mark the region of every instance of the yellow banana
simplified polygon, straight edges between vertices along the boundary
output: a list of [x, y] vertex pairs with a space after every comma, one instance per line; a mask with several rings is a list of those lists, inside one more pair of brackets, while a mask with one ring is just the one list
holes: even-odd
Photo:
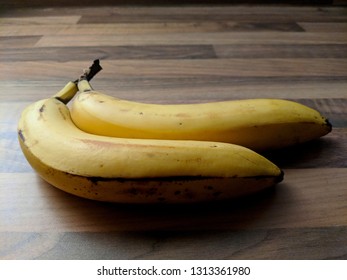
[[154, 203], [158, 202], [177, 203], [195, 202], [226, 199], [255, 192], [280, 182], [283, 178], [283, 173], [278, 167], [262, 156], [246, 148], [232, 144], [203, 141], [159, 140], [118, 138], [89, 134], [78, 129], [72, 121], [69, 109], [65, 103], [78, 91], [75, 83], [70, 82], [63, 90], [53, 97], [29, 105], [22, 113], [18, 126], [18, 139], [23, 152], [30, 164], [44, 180], [58, 188], [72, 194], [85, 198], [103, 201], [126, 203]]
[[241, 145], [258, 151], [269, 149], [280, 148], [308, 141], [323, 136], [331, 131], [331, 124], [318, 111], [298, 103], [286, 100], [276, 99], [260, 99], [238, 100], [197, 104], [147, 104], [118, 99], [93, 90], [88, 81], [81, 79], [78, 85], [80, 91], [75, 98], [71, 108], [71, 116], [77, 127], [89, 133], [108, 136], [133, 138], [192, 140], [217, 141]]

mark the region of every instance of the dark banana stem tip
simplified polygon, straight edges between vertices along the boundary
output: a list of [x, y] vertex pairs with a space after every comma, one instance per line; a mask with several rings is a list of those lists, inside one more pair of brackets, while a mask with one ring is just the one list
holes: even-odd
[[79, 80], [85, 80], [90, 81], [96, 74], [102, 70], [102, 68], [100, 64], [100, 60], [99, 59], [95, 59], [97, 60], [94, 60], [92, 65], [90, 66], [88, 70], [86, 70], [80, 78], [73, 82], [77, 84]]

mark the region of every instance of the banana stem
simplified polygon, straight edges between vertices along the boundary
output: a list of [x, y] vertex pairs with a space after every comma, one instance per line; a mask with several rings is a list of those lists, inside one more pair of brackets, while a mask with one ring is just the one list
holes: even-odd
[[70, 81], [66, 86], [53, 96], [57, 99], [65, 104], [67, 104], [75, 95], [78, 91], [77, 83], [82, 80], [90, 81], [98, 72], [102, 70], [99, 59], [93, 61], [93, 63], [89, 68], [89, 69], [84, 71], [83, 75], [78, 79], [74, 81]]
[[90, 66], [88, 70], [84, 71], [84, 74], [77, 80], [74, 82], [77, 84], [79, 80], [85, 80], [90, 81], [96, 74], [102, 70], [102, 68], [100, 64], [100, 60], [99, 59], [95, 59], [97, 60], [94, 60], [92, 65]]
[[78, 90], [77, 86], [75, 82], [70, 81], [58, 92], [53, 96], [53, 97], [62, 102], [65, 104], [67, 104], [75, 95], [78, 91]]

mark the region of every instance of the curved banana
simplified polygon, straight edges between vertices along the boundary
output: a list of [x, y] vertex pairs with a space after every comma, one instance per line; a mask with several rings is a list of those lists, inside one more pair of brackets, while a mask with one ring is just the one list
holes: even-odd
[[77, 127], [89, 133], [108, 136], [131, 138], [166, 139], [194, 140], [215, 141], [237, 144], [256, 150], [262, 150], [280, 148], [308, 141], [323, 136], [331, 131], [331, 125], [325, 117], [315, 110], [296, 102], [278, 99], [258, 99], [226, 101], [200, 104], [176, 104], [172, 105], [152, 104], [146, 104], [118, 99], [93, 90], [88, 81], [81, 79], [78, 85], [80, 91], [74, 100], [71, 110], [71, 116]]
[[[18, 137], [22, 150], [28, 161], [43, 179], [58, 188], [72, 194], [82, 197], [95, 200], [126, 203], [148, 203], [163, 202], [172, 203], [205, 201], [230, 198], [255, 192], [280, 182], [283, 178], [283, 172], [275, 165], [260, 155], [246, 148], [232, 144], [202, 141], [153, 140], [117, 138], [89, 134], [78, 129], [72, 121], [68, 107], [58, 99], [69, 100], [77, 89], [75, 83], [70, 83], [59, 94], [47, 99], [39, 101], [27, 107], [22, 113], [18, 126]], [[70, 89], [70, 94], [65, 93]]]

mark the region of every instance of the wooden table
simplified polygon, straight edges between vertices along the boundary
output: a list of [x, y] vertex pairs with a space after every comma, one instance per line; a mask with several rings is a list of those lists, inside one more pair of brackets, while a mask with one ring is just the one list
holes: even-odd
[[[0, 83], [1, 87], [0, 130], [0, 259], [347, 259], [347, 7], [198, 6], [192, 7], [120, 7], [48, 8], [0, 10]], [[121, 98], [154, 103], [186, 103], [261, 97], [270, 97], [292, 99], [317, 109], [329, 118], [334, 127], [330, 134], [312, 143], [265, 154], [285, 171], [285, 180], [275, 188], [254, 196], [224, 203], [178, 206], [143, 206], [108, 204], [80, 199], [52, 187], [39, 178], [24, 159], [17, 142], [16, 125], [21, 112], [26, 105], [53, 94], [68, 81], [77, 78], [83, 69], [88, 67], [95, 58], [100, 58], [104, 69], [92, 82], [95, 88]]]

